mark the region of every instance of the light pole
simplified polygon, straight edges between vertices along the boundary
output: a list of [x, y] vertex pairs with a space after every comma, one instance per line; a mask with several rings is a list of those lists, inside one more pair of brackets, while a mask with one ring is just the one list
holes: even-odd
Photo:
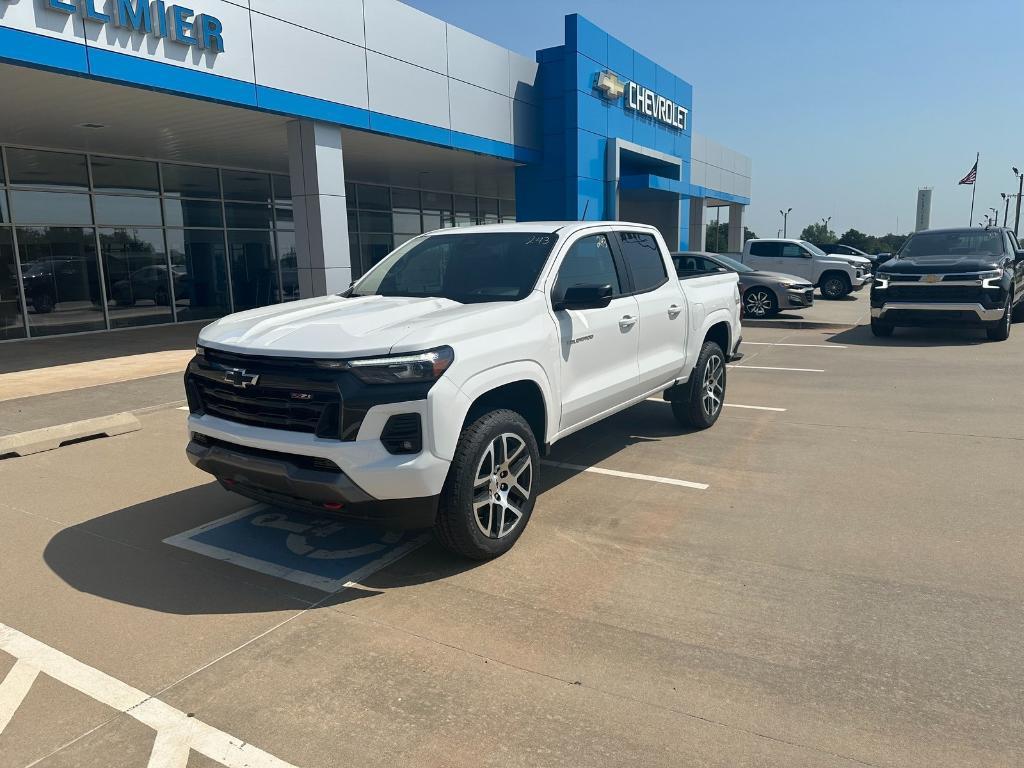
[[1010, 200], [1015, 196], [1011, 193], [1011, 194], [1004, 193], [1000, 193], [1001, 196], [1005, 203], [1004, 208], [1003, 224], [1006, 228], [1008, 225], [1008, 212]]
[[1014, 228], [1015, 236], [1019, 236], [1019, 229], [1021, 209], [1021, 200], [1024, 195], [1024, 175], [1015, 166], [1011, 169], [1019, 181], [1019, 188], [1016, 206], [1015, 226]]
[[992, 211], [994, 215], [994, 224], [997, 228], [999, 225], [999, 213], [997, 208], [991, 207], [988, 210]]
[[783, 236], [784, 238], [788, 236], [788, 214], [792, 211], [792, 207], [785, 210], [780, 209], [779, 213], [783, 216], [784, 223], [783, 230]]
[[832, 217], [830, 216], [826, 218], [822, 217], [822, 222], [824, 226], [824, 233], [826, 237], [828, 233], [828, 228]]

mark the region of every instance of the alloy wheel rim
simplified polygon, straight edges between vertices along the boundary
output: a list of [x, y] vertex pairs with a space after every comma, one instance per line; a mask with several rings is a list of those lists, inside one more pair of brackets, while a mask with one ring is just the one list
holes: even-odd
[[769, 313], [771, 306], [771, 301], [766, 292], [762, 291], [758, 291], [747, 295], [746, 307], [748, 314], [757, 317], [762, 317]]
[[724, 369], [721, 358], [716, 354], [708, 359], [704, 372], [702, 386], [702, 403], [705, 414], [709, 416], [715, 416], [721, 408], [724, 395]]
[[826, 291], [827, 295], [832, 296], [837, 296], [841, 292], [841, 288], [840, 283], [837, 279], [830, 279], [826, 284]]
[[475, 476], [473, 491], [473, 517], [480, 532], [490, 539], [500, 539], [508, 535], [518, 527], [532, 493], [533, 470], [532, 459], [524, 439], [515, 433], [503, 433], [492, 440], [480, 459]]

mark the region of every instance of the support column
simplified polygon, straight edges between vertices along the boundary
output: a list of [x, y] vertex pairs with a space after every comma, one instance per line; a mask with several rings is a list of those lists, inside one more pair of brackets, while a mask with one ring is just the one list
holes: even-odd
[[694, 251], [702, 251], [706, 250], [706, 224], [705, 220], [706, 202], [705, 198], [694, 197], [690, 199], [689, 234], [689, 250]]
[[307, 120], [296, 120], [288, 124], [289, 163], [296, 232], [296, 245], [299, 289], [302, 299], [341, 292], [350, 286], [353, 274], [349, 245], [344, 169], [340, 127], [335, 125]]
[[740, 253], [743, 249], [743, 244], [744, 229], [743, 218], [745, 206], [738, 204], [729, 204], [728, 251], [734, 253]]

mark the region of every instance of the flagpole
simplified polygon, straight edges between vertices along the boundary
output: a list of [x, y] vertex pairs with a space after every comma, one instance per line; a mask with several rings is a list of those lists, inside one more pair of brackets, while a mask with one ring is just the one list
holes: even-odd
[[977, 171], [980, 160], [980, 152], [976, 154], [975, 175], [975, 179], [972, 185], [972, 194], [971, 209], [969, 227], [973, 227], [973, 214], [975, 203], [975, 198], [977, 183]]

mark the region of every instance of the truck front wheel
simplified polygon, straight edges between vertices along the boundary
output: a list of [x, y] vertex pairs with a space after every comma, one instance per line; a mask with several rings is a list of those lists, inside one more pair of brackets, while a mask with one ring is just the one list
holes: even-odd
[[437, 519], [434, 530], [437, 540], [450, 551], [470, 559], [487, 560], [502, 555], [513, 546], [527, 525], [535, 503], [536, 475], [540, 459], [536, 439], [531, 428], [521, 415], [511, 410], [501, 409], [484, 414], [463, 429], [440, 500]]
[[851, 292], [852, 287], [849, 279], [844, 273], [825, 273], [820, 283], [820, 289], [821, 293], [824, 298], [833, 300], [840, 299], [846, 296]]
[[688, 395], [680, 399], [671, 400], [672, 410], [675, 417], [682, 426], [701, 430], [710, 428], [718, 419], [724, 405], [727, 377], [725, 356], [717, 343], [709, 341], [704, 344], [691, 376]]

